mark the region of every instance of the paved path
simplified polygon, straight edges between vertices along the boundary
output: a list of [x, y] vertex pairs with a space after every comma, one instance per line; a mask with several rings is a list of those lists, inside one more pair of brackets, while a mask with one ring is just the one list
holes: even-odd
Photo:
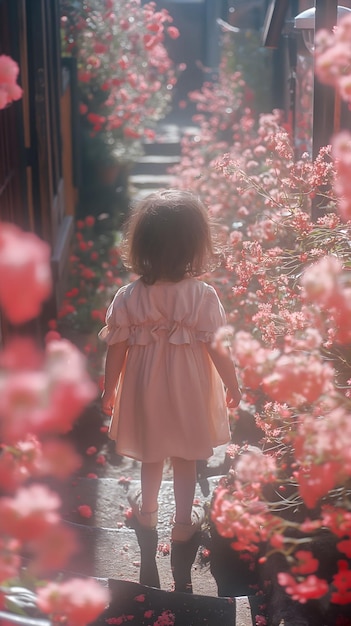
[[[70, 573], [97, 577], [106, 584], [109, 578], [116, 580], [117, 606], [115, 596], [108, 615], [114, 616], [122, 610], [121, 599], [117, 587], [125, 584], [124, 595], [128, 597], [127, 588], [133, 594], [136, 589], [127, 586], [149, 581], [144, 591], [150, 593], [153, 587], [153, 576], [158, 577], [161, 590], [171, 592], [174, 588], [174, 578], [172, 574], [170, 537], [172, 516], [174, 509], [171, 465], [166, 462], [159, 500], [159, 521], [157, 534], [147, 536], [128, 520], [128, 491], [138, 484], [140, 464], [130, 459], [116, 456], [104, 430], [106, 425], [99, 412], [97, 405], [93, 405], [79, 420], [71, 436], [81, 452], [84, 462], [80, 472], [62, 493], [63, 503], [63, 516], [67, 525], [74, 529], [80, 544], [80, 551], [67, 566]], [[188, 562], [196, 605], [198, 593], [204, 599], [196, 608], [187, 594], [171, 594], [173, 600], [168, 596], [167, 602], [178, 606], [179, 618], [176, 623], [182, 626], [200, 624], [237, 624], [249, 626], [253, 623], [250, 606], [246, 597], [241, 598], [236, 602], [219, 601], [217, 585], [205, 557], [209, 542], [209, 530], [205, 528], [203, 533], [197, 535], [186, 553], [173, 553], [172, 564], [178, 560], [181, 570], [183, 561]], [[196, 134], [196, 128], [168, 123], [159, 125], [155, 141], [145, 145], [145, 155], [135, 165], [130, 177], [130, 195], [133, 202], [158, 189], [177, 184], [173, 176], [169, 174], [169, 168], [179, 162], [181, 136], [185, 133]], [[208, 509], [212, 495], [221, 474], [226, 472], [224, 448], [220, 448], [203, 468], [204, 474], [196, 489], [196, 498]], [[82, 506], [91, 507], [92, 517], [81, 516]], [[155, 595], [152, 603], [165, 602], [164, 597]], [[178, 596], [188, 596], [188, 600], [177, 600]], [[188, 610], [189, 616], [185, 622], [182, 617]], [[153, 562], [152, 550], [156, 555]], [[135, 612], [135, 606], [128, 608]]]

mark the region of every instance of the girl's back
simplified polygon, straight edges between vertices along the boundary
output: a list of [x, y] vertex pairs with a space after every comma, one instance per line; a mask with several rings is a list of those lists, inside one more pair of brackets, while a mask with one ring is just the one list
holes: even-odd
[[185, 278], [177, 282], [157, 281], [151, 285], [146, 285], [140, 279], [120, 289], [108, 310], [107, 325], [100, 334], [109, 343], [127, 340], [129, 346], [127, 358], [122, 373], [110, 431], [111, 438], [116, 440], [116, 449], [119, 454], [131, 456], [145, 462], [152, 462], [173, 456], [189, 459], [207, 458], [211, 455], [214, 446], [228, 442], [230, 437], [222, 382], [207, 352], [206, 343], [211, 342], [217, 329], [225, 323], [225, 313], [213, 287], [195, 278]]

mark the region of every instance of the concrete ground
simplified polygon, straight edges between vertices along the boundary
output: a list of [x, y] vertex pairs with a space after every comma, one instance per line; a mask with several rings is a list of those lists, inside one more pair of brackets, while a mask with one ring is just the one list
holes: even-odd
[[[67, 568], [76, 573], [105, 579], [114, 578], [136, 582], [140, 581], [141, 556], [137, 536], [128, 516], [130, 509], [127, 497], [129, 492], [139, 484], [140, 463], [131, 459], [117, 456], [113, 450], [113, 442], [109, 441], [105, 431], [106, 424], [99, 412], [98, 405], [94, 405], [80, 417], [71, 437], [82, 456], [83, 464], [81, 469], [65, 488], [60, 490], [63, 501], [63, 516], [69, 526], [73, 528], [81, 546], [80, 551]], [[174, 506], [171, 462], [165, 461], [164, 471], [159, 500], [159, 516], [156, 561], [161, 588], [165, 590], [172, 590], [174, 586], [170, 560], [170, 543], [171, 523]], [[208, 535], [205, 524], [204, 532], [198, 537], [199, 545], [192, 569], [192, 579], [194, 593], [212, 596], [217, 596], [217, 585], [206, 562]], [[225, 452], [223, 448], [219, 448], [209, 463], [215, 465], [207, 471], [218, 475], [205, 477], [197, 484], [195, 497], [206, 509], [209, 505], [212, 494], [224, 470]], [[91, 517], [84, 517], [85, 509], [78, 508], [85, 505], [89, 507], [92, 513]]]

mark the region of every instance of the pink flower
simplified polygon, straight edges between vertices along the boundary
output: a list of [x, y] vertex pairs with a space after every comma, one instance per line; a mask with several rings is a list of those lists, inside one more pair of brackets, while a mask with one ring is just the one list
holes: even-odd
[[169, 36], [173, 39], [177, 39], [180, 35], [179, 30], [175, 27], [173, 26], [171, 26], [167, 28], [167, 32]]
[[37, 316], [40, 312], [42, 304], [50, 295], [52, 286], [50, 264], [50, 249], [48, 245], [32, 233], [24, 232], [12, 224], [1, 223], [0, 228], [0, 304], [9, 320], [14, 324], [21, 324]]
[[332, 157], [333, 155], [336, 174], [334, 185], [334, 190], [338, 198], [338, 210], [341, 218], [345, 221], [351, 220], [351, 181], [349, 176], [351, 159], [351, 133], [347, 131], [342, 131], [333, 137], [332, 142]]
[[23, 487], [19, 489], [14, 497], [3, 497], [0, 501], [0, 528], [3, 533], [17, 538], [21, 541], [27, 541], [37, 539], [43, 536], [48, 529], [58, 524], [59, 520], [58, 510], [61, 504], [58, 495], [42, 485], [32, 485], [28, 487]]
[[31, 565], [31, 570], [38, 575], [52, 571], [59, 570], [66, 566], [68, 559], [79, 550], [75, 532], [71, 529], [63, 525], [59, 524], [49, 528], [43, 536], [39, 536], [36, 540], [30, 542], [29, 547], [32, 554]]
[[331, 367], [328, 363], [324, 363], [321, 358], [308, 354], [293, 354], [283, 355], [276, 361], [273, 373], [266, 376], [263, 380], [263, 387], [266, 393], [275, 401], [281, 403], [287, 403], [293, 406], [299, 406], [306, 402], [311, 403], [315, 401], [323, 394], [327, 393], [331, 390], [331, 386], [333, 375], [333, 371]]
[[36, 434], [42, 430], [42, 426], [47, 420], [50, 410], [46, 405], [47, 383], [47, 377], [45, 373], [40, 371], [24, 371], [11, 373], [0, 381], [0, 424], [2, 436], [6, 442], [13, 443], [23, 438], [23, 435], [28, 431]]
[[0, 109], [5, 108], [10, 102], [21, 99], [23, 91], [16, 83], [19, 71], [19, 66], [12, 58], [6, 55], [0, 55]]
[[238, 478], [241, 482], [253, 482], [257, 480], [264, 482], [271, 482], [274, 480], [277, 469], [275, 459], [267, 454], [263, 454], [259, 448], [257, 451], [250, 451], [246, 452], [240, 456], [235, 468], [236, 474]]
[[49, 423], [56, 428], [58, 432], [66, 432], [71, 429], [73, 421], [80, 413], [84, 407], [96, 397], [96, 388], [90, 379], [86, 371], [86, 362], [85, 358], [79, 350], [67, 340], [61, 340], [56, 342], [50, 342], [46, 348], [47, 362], [46, 369], [51, 385], [52, 391], [50, 399], [50, 408]]
[[326, 255], [315, 263], [311, 265], [306, 269], [301, 278], [301, 284], [303, 288], [305, 297], [307, 301], [318, 304], [326, 308], [339, 299], [340, 288], [338, 279], [342, 270], [342, 264], [340, 260], [334, 256], [330, 255]]
[[81, 458], [77, 453], [73, 445], [72, 445], [67, 442], [52, 438], [53, 439], [46, 439], [42, 442], [41, 458], [37, 461], [35, 470], [32, 472], [38, 475], [50, 475], [63, 480], [67, 478], [79, 469], [82, 463]]
[[11, 493], [28, 479], [30, 474], [26, 467], [17, 459], [15, 457], [9, 450], [5, 449], [0, 453], [0, 488], [6, 493]]
[[[88, 376], [85, 366], [85, 358], [75, 346], [66, 340], [48, 342], [46, 349], [46, 359], [44, 369], [16, 369], [7, 371], [0, 379], [0, 427], [3, 439], [8, 443], [13, 443], [23, 438], [23, 433], [28, 431], [34, 434], [51, 433], [63, 433], [70, 430], [74, 421], [81, 411], [96, 396], [96, 388]], [[16, 350], [12, 359], [13, 367], [20, 367], [20, 354], [19, 345], [15, 344]], [[25, 354], [24, 366], [31, 364], [33, 353], [29, 349]], [[6, 361], [11, 362], [10, 348], [7, 348]], [[28, 349], [31, 344], [26, 344]]]
[[38, 369], [43, 366], [44, 360], [44, 356], [42, 352], [31, 338], [27, 337], [15, 337], [8, 341], [2, 352], [0, 352], [0, 367], [8, 371], [15, 370]]
[[46, 587], [37, 589], [37, 605], [43, 612], [49, 615], [58, 615], [66, 618], [68, 626], [85, 626], [96, 619], [105, 608], [109, 600], [109, 591], [93, 579], [71, 579], [61, 583], [49, 583]]
[[10, 539], [0, 539], [0, 584], [9, 580], [17, 578], [21, 564], [21, 559], [18, 553], [20, 545], [16, 540]]

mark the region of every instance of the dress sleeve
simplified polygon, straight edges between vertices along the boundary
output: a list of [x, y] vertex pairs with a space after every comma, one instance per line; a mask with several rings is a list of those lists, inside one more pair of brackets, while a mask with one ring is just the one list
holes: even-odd
[[98, 336], [109, 345], [115, 344], [124, 341], [129, 338], [129, 320], [125, 302], [125, 296], [126, 286], [119, 289], [109, 307], [106, 314], [106, 324], [100, 331]]
[[214, 288], [207, 284], [207, 291], [202, 303], [199, 314], [196, 332], [197, 339], [206, 342], [212, 342], [217, 331], [221, 327], [227, 324], [225, 311]]

